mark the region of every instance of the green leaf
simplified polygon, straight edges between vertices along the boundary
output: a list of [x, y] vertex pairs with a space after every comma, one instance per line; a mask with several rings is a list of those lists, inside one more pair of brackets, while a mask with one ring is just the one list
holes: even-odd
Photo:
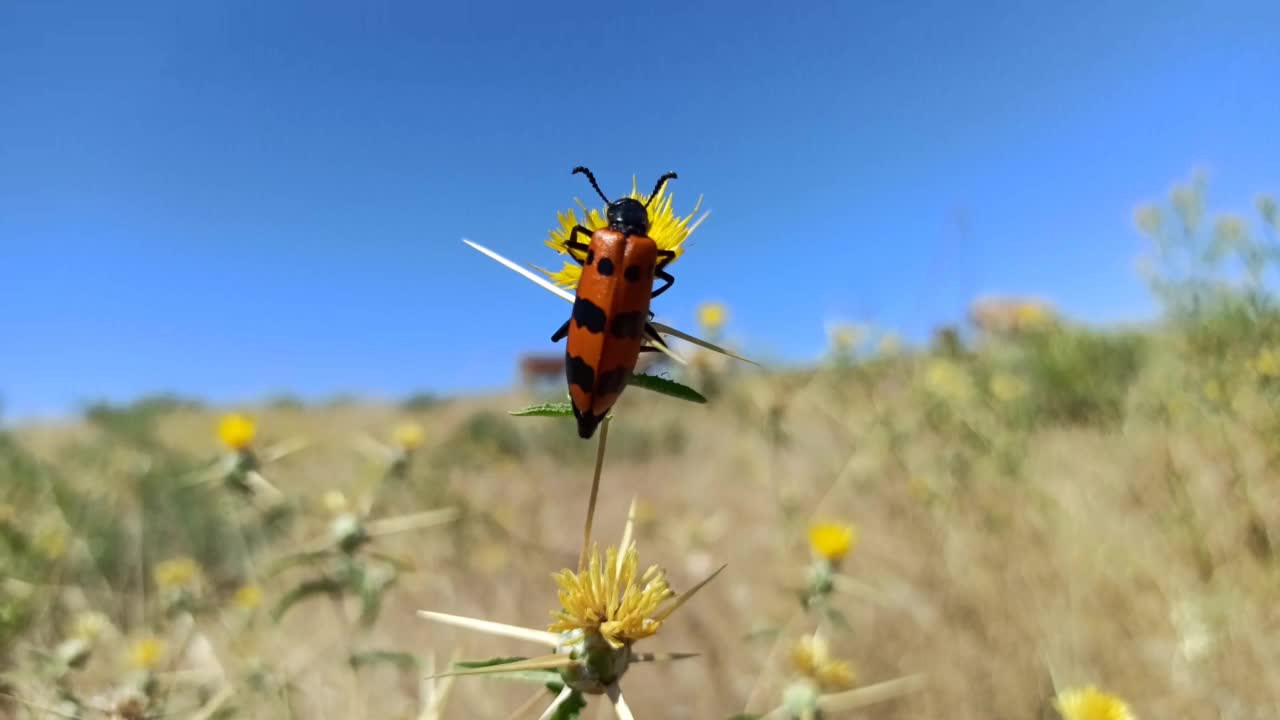
[[[503, 680], [513, 680], [543, 684], [547, 684], [559, 681], [560, 674], [552, 670], [524, 670], [522, 671], [497, 672], [484, 676], [487, 678]], [[451, 666], [458, 669], [471, 669], [497, 666], [529, 659], [525, 657], [514, 656], [510, 657], [496, 657], [485, 660], [469, 661], [454, 661]]]
[[778, 637], [783, 630], [783, 626], [768, 626], [750, 631], [744, 635], [743, 639], [748, 642], [772, 640]]
[[680, 399], [696, 403], [703, 404], [707, 403], [707, 398], [695, 390], [689, 387], [669, 379], [642, 373], [632, 374], [628, 385], [646, 389]]
[[302, 600], [318, 594], [339, 594], [345, 585], [333, 578], [320, 578], [302, 582], [287, 593], [279, 600], [271, 612], [272, 620], [278, 622], [291, 607]]
[[763, 716], [752, 714], [742, 713], [730, 717], [728, 720], [762, 720]]
[[851, 630], [852, 626], [842, 612], [833, 607], [827, 606], [824, 610], [826, 615], [833, 625], [842, 630]]
[[496, 666], [529, 659], [527, 657], [517, 656], [511, 656], [509, 657], [496, 657], [484, 660], [468, 661], [456, 661], [451, 664], [455, 667], [465, 669], [472, 669]]
[[509, 415], [523, 417], [561, 417], [573, 415], [572, 406], [568, 403], [541, 403], [528, 406], [519, 410], [509, 411]]
[[419, 662], [417, 657], [409, 653], [394, 651], [374, 650], [351, 654], [349, 661], [352, 669], [358, 669], [365, 666], [383, 663], [393, 665], [402, 670], [418, 670]]

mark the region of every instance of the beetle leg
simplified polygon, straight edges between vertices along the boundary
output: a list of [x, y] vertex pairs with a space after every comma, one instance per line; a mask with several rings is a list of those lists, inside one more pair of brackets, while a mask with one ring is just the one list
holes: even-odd
[[[667, 344], [655, 328], [650, 324], [646, 323], [644, 331], [645, 338], [655, 345], [659, 345], [667, 348]], [[650, 346], [642, 346], [641, 351], [652, 350], [658, 349]]]
[[568, 335], [571, 319], [565, 321], [563, 325], [552, 335], [551, 340], [553, 342], [558, 342]]
[[[590, 238], [592, 232], [580, 224], [571, 229], [569, 240], [566, 244], [567, 249], [573, 251], [577, 251], [585, 253], [589, 251], [589, 244], [577, 241], [576, 238], [578, 234], [582, 234]], [[570, 257], [581, 265], [585, 265], [585, 261], [579, 259], [570, 252]]]
[[652, 292], [651, 298], [656, 297], [667, 290], [674, 282], [674, 277], [665, 271], [665, 267], [675, 259], [675, 252], [671, 250], [659, 250], [658, 255], [659, 259], [655, 268], [655, 277], [667, 281], [665, 284]]

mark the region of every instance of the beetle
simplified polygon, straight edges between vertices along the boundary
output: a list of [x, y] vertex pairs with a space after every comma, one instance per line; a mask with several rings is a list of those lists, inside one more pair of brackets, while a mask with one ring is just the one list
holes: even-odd
[[[629, 196], [609, 202], [590, 170], [578, 165], [571, 174], [584, 174], [607, 206], [607, 227], [593, 232], [580, 224], [571, 229], [567, 245], [570, 256], [583, 267], [570, 318], [551, 336], [554, 343], [568, 336], [565, 357], [565, 373], [580, 438], [590, 438], [629, 382], [641, 352], [655, 351], [666, 345], [651, 323], [650, 301], [670, 288], [675, 279], [664, 269], [675, 257], [675, 251], [660, 249], [648, 234], [650, 226], [648, 207], [668, 180], [677, 179], [675, 171], [662, 174], [645, 204]], [[654, 290], [654, 278], [664, 280], [664, 284]], [[588, 237], [589, 243], [578, 240], [579, 235]], [[586, 254], [581, 259], [573, 251]]]

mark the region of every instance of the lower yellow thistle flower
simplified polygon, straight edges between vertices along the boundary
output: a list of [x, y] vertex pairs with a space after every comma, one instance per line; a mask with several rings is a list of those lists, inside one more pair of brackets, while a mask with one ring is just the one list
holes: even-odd
[[200, 566], [193, 558], [181, 556], [158, 563], [153, 570], [153, 578], [157, 586], [163, 590], [196, 589], [201, 583], [203, 578]]
[[135, 668], [147, 671], [153, 670], [161, 663], [166, 651], [165, 644], [159, 639], [152, 637], [145, 637], [137, 640], [130, 646], [128, 656], [129, 663]]
[[1136, 720], [1135, 716], [1124, 701], [1117, 697], [1101, 691], [1091, 685], [1083, 688], [1064, 691], [1057, 695], [1054, 705], [1064, 720]]
[[824, 693], [838, 692], [852, 688], [856, 677], [852, 667], [848, 662], [831, 657], [827, 642], [820, 634], [802, 637], [792, 649], [791, 657], [793, 668], [801, 675], [814, 681]]
[[251, 612], [256, 609], [261, 605], [263, 592], [260, 586], [253, 584], [248, 584], [239, 588], [234, 595], [232, 599], [232, 603], [235, 608], [244, 612]]
[[238, 452], [243, 451], [249, 447], [256, 434], [256, 425], [253, 420], [241, 414], [234, 413], [223, 416], [219, 423], [217, 430], [217, 435], [222, 444], [231, 450]]
[[706, 302], [699, 306], [697, 310], [698, 322], [704, 332], [713, 334], [720, 330], [726, 323], [728, 314], [727, 308], [724, 304], [716, 302]]
[[855, 527], [851, 524], [845, 524], [829, 522], [821, 522], [811, 525], [809, 532], [809, 540], [811, 547], [815, 554], [833, 563], [840, 561], [856, 545], [857, 535]]
[[553, 576], [559, 588], [560, 609], [552, 613], [555, 620], [548, 629], [552, 632], [582, 631], [588, 634], [598, 634], [615, 649], [657, 633], [667, 613], [662, 612], [663, 603], [675, 596], [668, 583], [664, 572], [657, 566], [651, 566], [638, 577], [638, 554], [633, 544], [620, 554], [617, 548], [609, 546], [603, 565], [597, 549], [593, 548], [588, 567], [578, 573], [565, 569]]
[[414, 423], [406, 423], [397, 427], [393, 434], [393, 439], [396, 446], [404, 452], [410, 452], [420, 447], [423, 443], [425, 439], [425, 432], [421, 425]]

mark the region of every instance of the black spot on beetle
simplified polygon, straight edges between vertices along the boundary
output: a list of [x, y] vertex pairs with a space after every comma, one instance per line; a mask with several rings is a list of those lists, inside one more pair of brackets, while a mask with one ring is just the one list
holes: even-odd
[[614, 263], [609, 257], [602, 257], [597, 264], [597, 271], [600, 275], [608, 277], [612, 275], [614, 271]]
[[583, 328], [594, 334], [603, 332], [606, 324], [606, 312], [587, 298], [578, 295], [575, 301], [572, 313], [572, 317], [579, 327]]
[[644, 313], [638, 312], [623, 312], [615, 315], [610, 324], [610, 331], [613, 337], [621, 339], [636, 338], [641, 338], [646, 322]]
[[625, 270], [624, 275], [625, 279], [630, 282], [636, 282], [640, 280], [642, 275], [642, 271], [639, 265], [631, 265]]
[[576, 386], [589, 394], [594, 392], [595, 382], [595, 371], [581, 356], [571, 356], [566, 352], [565, 361], [567, 383], [571, 386]]

